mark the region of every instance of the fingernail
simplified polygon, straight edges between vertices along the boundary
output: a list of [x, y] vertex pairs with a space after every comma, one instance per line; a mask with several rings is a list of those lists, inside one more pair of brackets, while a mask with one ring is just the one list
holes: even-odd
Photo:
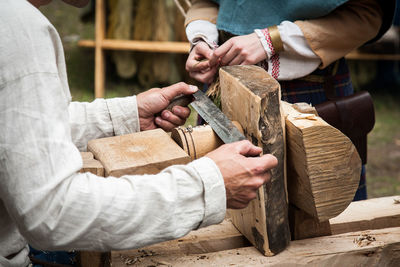
[[161, 118], [160, 117], [156, 117], [155, 120], [156, 123], [159, 124], [161, 123]]
[[194, 93], [195, 92], [198, 90], [197, 86], [193, 85], [189, 85], [189, 90]]
[[168, 111], [164, 111], [166, 112], [163, 112], [163, 117], [167, 119], [171, 116], [170, 115]]

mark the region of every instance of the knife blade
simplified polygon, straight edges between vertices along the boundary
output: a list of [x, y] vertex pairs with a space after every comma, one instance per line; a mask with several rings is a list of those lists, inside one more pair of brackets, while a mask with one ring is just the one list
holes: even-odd
[[172, 111], [173, 106], [186, 106], [190, 104], [197, 112], [211, 127], [224, 143], [230, 143], [246, 139], [245, 137], [221, 110], [200, 90], [192, 95], [180, 95], [174, 98], [170, 103], [166, 109]]
[[193, 94], [195, 101], [192, 102], [191, 105], [197, 112], [211, 127], [214, 131], [221, 139], [225, 143], [230, 143], [246, 139], [244, 135], [238, 130], [232, 122], [200, 89], [197, 92]]

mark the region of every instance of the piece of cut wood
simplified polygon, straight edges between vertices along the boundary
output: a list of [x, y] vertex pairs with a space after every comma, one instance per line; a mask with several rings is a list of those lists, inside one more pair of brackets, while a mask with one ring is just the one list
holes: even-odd
[[332, 232], [334, 234], [371, 229], [377, 229], [393, 227], [400, 227], [400, 203], [396, 203], [396, 199], [400, 202], [400, 196], [390, 196], [388, 197], [383, 197], [353, 202], [339, 215], [331, 219], [330, 220]]
[[282, 105], [286, 118], [287, 170], [288, 188], [289, 202], [316, 218], [321, 222], [325, 221], [338, 215], [350, 204], [353, 199], [358, 186], [361, 169], [361, 161], [356, 149], [348, 137], [335, 128], [328, 124], [319, 117], [312, 113], [302, 113], [286, 102], [282, 101]]
[[167, 167], [176, 164], [185, 164], [190, 162], [190, 157], [172, 140], [168, 134], [161, 129], [156, 129], [147, 131], [130, 134], [99, 139], [89, 141], [88, 146], [88, 150], [92, 152], [97, 160], [101, 162], [105, 169], [105, 176], [111, 176], [118, 177], [129, 174], [155, 174]]
[[[227, 250], [210, 253], [199, 252], [198, 254], [188, 255], [179, 251], [167, 253], [166, 251], [159, 253], [157, 249], [153, 249], [149, 246], [138, 258], [139, 252], [135, 250], [120, 252], [112, 252], [111, 257], [113, 267], [126, 267], [127, 263], [135, 261], [134, 266], [172, 266], [176, 267], [199, 266], [292, 266], [370, 266], [400, 266], [400, 227], [395, 228], [388, 228], [377, 230], [371, 230], [359, 232], [354, 232], [331, 236], [327, 236], [294, 241], [292, 241], [287, 249], [274, 257], [266, 257], [253, 247], [247, 247]], [[375, 241], [353, 242], [364, 237], [375, 238]]]
[[90, 152], [81, 152], [82, 159], [83, 163], [83, 166], [80, 172], [90, 172], [94, 174], [99, 176], [104, 177], [104, 168], [102, 164], [97, 160], [94, 159], [94, 155]]
[[219, 138], [209, 125], [200, 125], [195, 127], [180, 127], [174, 128], [171, 132], [171, 136], [174, 141], [190, 156], [192, 160], [198, 159], [223, 144], [222, 140]]
[[278, 166], [271, 171], [271, 180], [259, 189], [257, 199], [252, 201], [246, 209], [231, 212], [232, 220], [235, 226], [265, 255], [271, 256], [283, 251], [290, 241], [290, 234], [288, 220], [288, 212], [284, 175], [284, 143], [282, 122], [280, 110], [280, 84], [275, 80], [262, 68], [255, 66], [230, 66], [221, 68], [219, 74], [220, 79], [222, 111], [232, 120], [238, 121], [243, 128], [245, 136], [254, 144], [262, 148], [264, 154], [273, 154], [278, 160]]

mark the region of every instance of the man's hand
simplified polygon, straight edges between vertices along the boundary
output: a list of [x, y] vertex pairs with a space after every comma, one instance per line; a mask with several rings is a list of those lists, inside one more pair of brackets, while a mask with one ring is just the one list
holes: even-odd
[[218, 166], [224, 179], [226, 191], [227, 207], [237, 209], [245, 208], [252, 199], [256, 198], [258, 188], [270, 180], [270, 174], [269, 170], [277, 166], [277, 160], [274, 156], [269, 154], [257, 157], [262, 151], [262, 148], [252, 145], [248, 140], [238, 142], [224, 145], [206, 155], [208, 157], [212, 159]]
[[266, 53], [258, 37], [254, 32], [252, 34], [234, 37], [227, 41], [222, 45], [215, 50], [209, 64], [212, 65], [220, 64], [221, 66], [232, 65], [250, 65], [255, 64], [263, 60], [267, 57]]
[[[199, 89], [195, 86], [189, 85], [183, 82], [178, 83], [162, 89], [158, 88], [154, 88], [137, 95], [137, 101], [140, 125], [140, 129], [141, 131], [153, 129], [159, 127], [167, 131], [169, 131], [178, 126], [183, 125], [190, 114], [190, 108], [178, 106], [173, 107], [172, 112], [164, 110], [169, 104], [172, 99], [177, 96], [183, 94], [187, 95], [195, 93]], [[161, 111], [161, 116], [154, 116]]]
[[190, 53], [186, 62], [186, 69], [191, 77], [201, 82], [206, 83], [210, 83], [212, 82], [217, 71], [217, 64], [211, 65], [209, 64], [209, 60], [211, 59], [213, 51], [208, 45], [208, 44], [204, 42], [200, 42], [195, 45]]

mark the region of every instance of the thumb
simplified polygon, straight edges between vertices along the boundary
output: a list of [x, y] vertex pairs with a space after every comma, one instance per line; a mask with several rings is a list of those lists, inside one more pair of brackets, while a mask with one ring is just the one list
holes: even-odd
[[197, 86], [191, 85], [189, 85], [183, 82], [179, 82], [181, 83], [174, 84], [170, 86], [164, 88], [160, 91], [164, 98], [165, 97], [169, 102], [175, 97], [183, 94], [185, 95], [189, 95], [194, 93], [198, 90]]
[[242, 155], [247, 157], [251, 157], [258, 156], [262, 151], [262, 149], [261, 148], [254, 145], [249, 141], [248, 140], [244, 140], [236, 143], [236, 148], [238, 149], [238, 153]]

